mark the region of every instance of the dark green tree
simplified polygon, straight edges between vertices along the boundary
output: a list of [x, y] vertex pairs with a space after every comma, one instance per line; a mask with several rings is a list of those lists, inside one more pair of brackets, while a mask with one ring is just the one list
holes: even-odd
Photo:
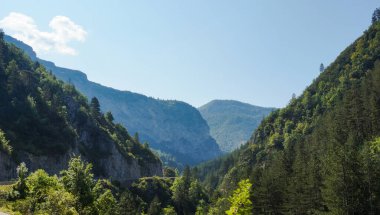
[[172, 199], [175, 205], [176, 209], [176, 211], [180, 214], [186, 214], [184, 215], [190, 214], [190, 210], [191, 206], [189, 200], [188, 191], [189, 187], [186, 185], [186, 181], [183, 175], [182, 177], [176, 178], [171, 188], [172, 194]]
[[10, 145], [9, 141], [6, 139], [5, 134], [0, 128], [0, 150], [8, 154], [9, 156], [12, 152], [12, 147]]
[[106, 120], [110, 122], [113, 122], [114, 120], [114, 118], [111, 112], [107, 112], [105, 115]]
[[153, 198], [153, 199], [151, 203], [150, 202], [149, 207], [147, 213], [149, 215], [160, 215], [161, 213], [161, 204], [160, 200], [157, 195]]
[[177, 177], [178, 175], [176, 169], [169, 167], [165, 166], [163, 169], [163, 176], [166, 177]]
[[94, 116], [99, 117], [101, 114], [100, 105], [99, 100], [95, 97], [94, 96], [91, 100], [90, 105], [91, 111]]
[[321, 73], [324, 72], [325, 68], [323, 63], [321, 63], [320, 66], [319, 70]]
[[128, 190], [127, 190], [122, 193], [120, 198], [118, 207], [119, 209], [119, 214], [122, 215], [139, 214], [140, 210], [140, 201], [138, 201], [134, 195]]
[[372, 22], [373, 24], [379, 21], [380, 21], [380, 8], [377, 8], [373, 13], [372, 18]]

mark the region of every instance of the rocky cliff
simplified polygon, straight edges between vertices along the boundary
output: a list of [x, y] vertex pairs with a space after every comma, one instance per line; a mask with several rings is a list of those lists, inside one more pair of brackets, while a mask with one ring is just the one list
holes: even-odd
[[81, 92], [89, 98], [93, 97], [97, 97], [101, 103], [103, 112], [111, 111], [113, 113], [115, 120], [125, 126], [131, 134], [138, 132], [141, 142], [147, 141], [151, 147], [159, 153], [165, 164], [181, 167], [185, 164], [196, 164], [220, 156], [221, 152], [216, 142], [210, 135], [209, 127], [196, 108], [183, 102], [162, 100], [155, 99], [139, 94], [127, 91], [122, 91], [103, 86], [88, 80], [86, 74], [79, 71], [58, 67], [54, 63], [44, 60], [38, 59], [31, 47], [7, 35], [5, 39], [26, 51], [29, 56], [44, 65], [47, 69], [52, 71], [57, 78], [73, 85]]
[[0, 130], [4, 131], [5, 135], [13, 149], [11, 153], [0, 148], [0, 180], [9, 180], [16, 177], [16, 167], [21, 162], [25, 162], [30, 170], [43, 169], [52, 174], [56, 174], [67, 167], [68, 161], [72, 156], [80, 156], [85, 160], [92, 163], [94, 172], [96, 176], [124, 182], [146, 176], [162, 175], [162, 164], [159, 158], [150, 151], [149, 147], [141, 144], [138, 139], [131, 137], [127, 131], [122, 125], [114, 123], [111, 115], [105, 115], [99, 111], [99, 105], [95, 102], [88, 104], [87, 99], [72, 86], [57, 80], [42, 66], [26, 57], [22, 51], [7, 43], [0, 37]]

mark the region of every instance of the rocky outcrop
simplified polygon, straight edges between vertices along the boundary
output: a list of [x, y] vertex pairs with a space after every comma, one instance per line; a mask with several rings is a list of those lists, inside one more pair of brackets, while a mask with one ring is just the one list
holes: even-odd
[[67, 168], [68, 163], [71, 157], [76, 156], [80, 156], [84, 159], [94, 164], [94, 168], [97, 177], [107, 178], [111, 180], [115, 180], [124, 183], [146, 176], [162, 176], [162, 166], [161, 162], [150, 162], [141, 164], [135, 159], [130, 159], [126, 158], [118, 151], [113, 143], [110, 142], [101, 144], [106, 144], [109, 149], [107, 156], [99, 159], [94, 159], [87, 157], [87, 155], [79, 152], [80, 144], [65, 154], [58, 156], [37, 156], [23, 152], [18, 155], [18, 163], [8, 155], [0, 151], [0, 181], [8, 181], [17, 177], [16, 169], [19, 163], [24, 162], [30, 171], [34, 171], [38, 169], [43, 169], [50, 174], [59, 174], [60, 171]]
[[154, 99], [143, 95], [127, 91], [122, 91], [107, 87], [101, 85], [88, 80], [86, 74], [79, 71], [58, 67], [54, 63], [37, 58], [31, 47], [6, 35], [5, 40], [14, 44], [20, 48], [26, 51], [29, 56], [42, 64], [49, 70], [59, 79], [72, 84], [81, 92], [89, 98], [96, 97], [100, 100], [101, 106], [103, 112], [111, 111], [116, 121], [125, 126], [131, 134], [138, 132], [141, 142], [148, 142], [151, 147], [165, 155], [160, 157], [167, 164], [181, 166], [184, 164], [195, 164], [214, 158], [222, 154], [214, 138], [210, 136], [210, 130], [206, 122], [202, 117], [198, 110], [190, 105], [179, 101], [171, 101]]
[[[112, 117], [106, 117], [99, 110], [99, 103], [95, 102], [89, 105], [85, 97], [72, 86], [63, 84], [36, 63], [31, 64], [29, 59], [20, 51], [11, 47], [0, 38], [1, 57], [0, 61], [9, 68], [9, 74], [0, 69], [0, 86], [1, 90], [0, 97], [0, 128], [13, 150], [11, 156], [0, 151], [0, 181], [16, 178], [16, 168], [21, 162], [25, 162], [30, 171], [34, 171], [38, 169], [43, 169], [51, 174], [58, 174], [61, 170], [66, 169], [70, 159], [75, 156], [80, 156], [84, 160], [93, 164], [93, 171], [96, 177], [114, 180], [124, 183], [146, 176], [162, 176], [162, 162], [146, 145], [142, 145], [137, 138], [132, 138], [124, 127], [114, 123]], [[27, 50], [29, 55], [33, 50]]]

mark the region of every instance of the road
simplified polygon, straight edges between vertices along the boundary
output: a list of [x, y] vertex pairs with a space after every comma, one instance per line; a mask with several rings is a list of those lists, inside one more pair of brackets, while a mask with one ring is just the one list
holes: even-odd
[[10, 215], [2, 212], [1, 213], [0, 211], [0, 215]]

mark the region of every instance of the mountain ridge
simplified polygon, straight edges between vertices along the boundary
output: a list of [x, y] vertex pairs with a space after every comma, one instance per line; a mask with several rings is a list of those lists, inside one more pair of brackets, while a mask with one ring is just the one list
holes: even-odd
[[81, 92], [89, 98], [93, 97], [97, 97], [102, 104], [102, 110], [105, 112], [112, 111], [116, 121], [123, 124], [132, 133], [138, 133], [141, 141], [147, 142], [160, 153], [161, 157], [166, 165], [171, 165], [183, 168], [185, 164], [193, 165], [219, 156], [221, 152], [215, 140], [209, 134], [209, 128], [206, 121], [202, 117], [198, 110], [187, 103], [173, 100], [159, 100], [136, 93], [128, 91], [120, 91], [88, 80], [86, 74], [80, 71], [59, 67], [52, 62], [39, 59], [31, 47], [20, 41], [9, 36], [4, 36], [6, 40], [27, 51], [27, 54], [53, 72], [57, 78], [73, 85]]
[[96, 99], [92, 99], [91, 103], [71, 85], [65, 84], [54, 77], [39, 63], [30, 59], [21, 49], [3, 40], [2, 32], [0, 32], [0, 132], [0, 180], [9, 180], [17, 177], [17, 167], [20, 162], [26, 163], [31, 171], [42, 169], [51, 174], [57, 174], [62, 170], [66, 168], [71, 157], [80, 156], [87, 161], [93, 163], [95, 176], [103, 178], [111, 178], [122, 183], [145, 176], [162, 175], [162, 164], [158, 157], [151, 152], [148, 147], [142, 145], [138, 140], [131, 137], [123, 126], [113, 123], [112, 114], [103, 115], [100, 111], [100, 104]]
[[361, 36], [345, 49], [338, 56], [304, 91], [299, 97], [291, 99], [287, 106], [272, 112], [262, 122], [245, 145], [228, 155], [201, 165], [197, 169], [204, 184], [214, 195], [212, 211], [225, 211], [229, 208], [225, 203], [227, 199], [223, 197], [233, 193], [240, 181], [247, 179], [254, 185], [250, 193], [254, 207], [250, 209], [253, 214], [378, 214], [380, 210], [380, 184], [378, 179], [380, 174], [380, 98], [380, 14], [377, 8], [372, 24]]
[[202, 115], [209, 125], [211, 134], [224, 152], [230, 152], [236, 149], [248, 141], [252, 133], [257, 127], [264, 117], [268, 115], [275, 108], [270, 108], [262, 107], [234, 100], [213, 100], [208, 103], [198, 108]]

